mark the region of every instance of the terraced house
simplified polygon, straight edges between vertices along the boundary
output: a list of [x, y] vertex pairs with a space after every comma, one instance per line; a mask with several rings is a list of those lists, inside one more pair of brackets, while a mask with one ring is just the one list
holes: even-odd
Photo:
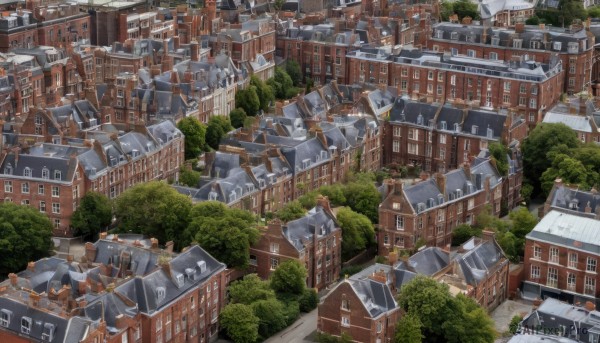
[[427, 179], [410, 186], [404, 186], [401, 181], [387, 181], [383, 201], [379, 209], [379, 225], [378, 238], [379, 254], [385, 256], [394, 250], [413, 249], [419, 240], [430, 246], [435, 246], [443, 248], [450, 248], [453, 228], [461, 224], [475, 224], [476, 217], [488, 204], [492, 215], [499, 216], [502, 198], [502, 187], [503, 179], [499, 174], [491, 160], [478, 158], [471, 163], [464, 164], [461, 168], [453, 170], [444, 174], [438, 173], [434, 174], [432, 178]]

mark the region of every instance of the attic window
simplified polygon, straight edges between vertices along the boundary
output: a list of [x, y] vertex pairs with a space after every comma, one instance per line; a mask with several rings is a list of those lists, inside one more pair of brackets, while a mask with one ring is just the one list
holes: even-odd
[[62, 174], [60, 170], [55, 170], [54, 175], [54, 179], [57, 180], [61, 180], [62, 176]]
[[27, 177], [31, 177], [32, 176], [32, 172], [31, 168], [27, 167], [25, 167], [23, 172], [23, 176]]
[[452, 32], [451, 35], [451, 39], [454, 40], [458, 40], [458, 33], [456, 32]]
[[8, 327], [10, 323], [10, 321], [12, 317], [12, 311], [10, 311], [6, 309], [2, 309], [0, 312], [0, 325], [4, 327]]
[[578, 201], [577, 199], [573, 199], [570, 203], [569, 205], [569, 209], [576, 210], [578, 210]]
[[441, 194], [439, 194], [438, 197], [438, 205], [440, 205], [444, 203], [444, 196]]
[[456, 195], [458, 199], [459, 198], [463, 196], [463, 191], [461, 189], [457, 189], [456, 191]]
[[474, 125], [473, 124], [471, 132], [473, 135], [477, 135], [478, 133], [478, 126]]
[[395, 210], [399, 210], [400, 208], [400, 203], [395, 202], [392, 204], [392, 208]]
[[9, 163], [8, 163], [5, 168], [4, 171], [5, 174], [10, 175], [13, 173], [13, 169], [11, 164]]
[[489, 128], [487, 128], [487, 135], [486, 135], [488, 139], [494, 138], [493, 137], [493, 129]]
[[454, 130], [455, 132], [459, 132], [460, 130], [460, 124], [456, 123], [454, 123]]
[[176, 277], [176, 279], [178, 287], [182, 287], [184, 284], [184, 275], [182, 274], [178, 274]]
[[55, 325], [50, 323], [45, 323], [42, 335], [42, 340], [45, 341], [52, 342], [55, 332]]
[[29, 335], [31, 330], [32, 320], [30, 317], [22, 317], [21, 322], [21, 333], [23, 333]]
[[165, 298], [165, 288], [163, 287], [158, 287], [156, 288], [157, 302], [160, 302], [164, 300]]
[[562, 42], [553, 42], [553, 49], [557, 51], [560, 51], [562, 48]]
[[425, 211], [425, 204], [423, 203], [418, 203], [417, 206], [417, 213], [419, 213]]
[[327, 159], [327, 152], [324, 150], [322, 150], [321, 153], [321, 159], [323, 160]]
[[447, 128], [447, 124], [446, 121], [441, 121], [440, 126], [441, 124], [441, 129], [444, 130], [448, 129]]
[[424, 119], [422, 115], [423, 114], [419, 114], [417, 118], [417, 125], [423, 125]]

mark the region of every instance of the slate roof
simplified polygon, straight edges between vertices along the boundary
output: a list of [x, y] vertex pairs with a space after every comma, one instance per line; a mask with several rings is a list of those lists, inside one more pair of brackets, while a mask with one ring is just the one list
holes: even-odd
[[145, 248], [132, 246], [131, 244], [125, 244], [109, 240], [98, 240], [94, 245], [96, 248], [96, 259], [92, 262], [101, 263], [107, 265], [111, 264], [115, 266], [120, 266], [122, 258], [128, 254], [129, 262], [125, 267], [135, 275], [145, 275], [156, 269], [159, 253]]
[[168, 262], [170, 272], [168, 274], [162, 267], [143, 277], [139, 276], [131, 279], [115, 288], [115, 292], [123, 295], [137, 303], [141, 312], [148, 314], [152, 314], [187, 292], [192, 288], [201, 284], [217, 273], [226, 269], [226, 266], [215, 259], [200, 247], [195, 245], [178, 255]]
[[483, 280], [491, 273], [501, 259], [505, 258], [505, 263], [509, 263], [502, 250], [495, 241], [486, 241], [480, 242], [478, 238], [473, 237], [461, 246], [469, 251], [458, 255], [455, 259], [457, 261], [463, 277], [467, 284], [475, 286], [479, 284]]
[[[597, 214], [600, 214], [600, 193], [583, 191], [571, 188], [564, 185], [554, 186], [553, 190], [550, 193], [550, 206], [555, 209], [560, 209], [560, 211], [579, 215], [580, 216], [593, 217]], [[591, 209], [591, 213], [585, 213], [585, 210], [588, 205]]]
[[385, 284], [368, 278], [367, 279], [347, 281], [345, 282], [350, 282], [352, 288], [361, 301], [363, 305], [367, 310], [372, 318], [375, 318], [398, 307], [389, 287]]
[[591, 133], [592, 129], [589, 118], [586, 116], [575, 115], [562, 113], [548, 112], [544, 115], [543, 123], [562, 123], [566, 125], [575, 131]]
[[327, 147], [323, 146], [321, 142], [316, 138], [311, 138], [291, 147], [281, 147], [281, 153], [286, 159], [289, 165], [293, 167], [292, 173], [295, 174], [323, 163], [331, 158], [331, 155]]
[[543, 217], [534, 228], [526, 237], [528, 239], [546, 242], [556, 245], [589, 252], [593, 254], [600, 255], [600, 221], [592, 218], [588, 218], [552, 210]]
[[72, 180], [78, 164], [77, 160], [71, 157], [72, 154], [77, 154], [86, 149], [44, 143], [42, 145], [30, 148], [30, 154], [19, 153], [17, 163], [17, 157], [14, 152], [9, 153], [4, 159], [0, 168], [0, 173], [12, 175], [15, 177], [27, 177], [24, 175], [32, 175], [27, 178], [52, 180], [58, 182], [68, 182]]
[[327, 236], [335, 232], [341, 230], [335, 222], [335, 218], [329, 214], [320, 206], [317, 206], [312, 209], [303, 217], [286, 223], [282, 228], [283, 234], [292, 245], [299, 251], [304, 250], [304, 242], [313, 240], [315, 234], [319, 237]]

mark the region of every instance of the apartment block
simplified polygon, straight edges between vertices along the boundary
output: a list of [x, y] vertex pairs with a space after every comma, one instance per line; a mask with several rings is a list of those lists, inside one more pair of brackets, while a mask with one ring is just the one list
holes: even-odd
[[317, 206], [312, 209], [302, 218], [285, 223], [276, 219], [262, 229], [259, 241], [250, 248], [250, 261], [251, 267], [260, 277], [267, 279], [280, 264], [287, 260], [296, 260], [305, 266], [308, 273], [306, 283], [308, 287], [322, 290], [337, 281], [341, 268], [341, 230], [331, 209], [328, 199], [320, 196], [317, 200]]

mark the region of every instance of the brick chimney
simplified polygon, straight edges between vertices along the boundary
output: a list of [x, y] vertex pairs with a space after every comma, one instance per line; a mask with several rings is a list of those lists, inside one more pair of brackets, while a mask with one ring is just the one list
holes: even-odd
[[484, 229], [482, 232], [482, 236], [481, 238], [485, 241], [493, 241], [495, 236], [495, 232], [489, 229]]
[[589, 201], [588, 201], [584, 210], [585, 213], [591, 213], [592, 211], [592, 209]]
[[394, 193], [398, 195], [402, 193], [403, 189], [403, 182], [400, 180], [395, 180], [394, 183]]
[[118, 242], [119, 240], [118, 234], [114, 234], [112, 238], [112, 241]]
[[101, 232], [99, 236], [99, 239], [106, 239], [107, 236], [107, 232]]
[[173, 253], [174, 243], [173, 241], [168, 241], [165, 245], [166, 251], [171, 254]]
[[13, 287], [17, 287], [18, 281], [18, 276], [16, 274], [12, 273], [11, 272], [8, 276], [10, 280], [10, 282]]
[[68, 264], [71, 264], [74, 260], [74, 256], [72, 254], [68, 254], [70, 255], [67, 255], [66, 259]]
[[29, 271], [34, 272], [35, 270], [35, 262], [28, 262], [27, 269]]
[[595, 311], [596, 306], [595, 305], [594, 303], [590, 301], [586, 301], [585, 305], [585, 309], [589, 311]]
[[381, 270], [373, 272], [369, 277], [371, 279], [375, 281], [380, 282], [385, 284], [387, 281], [387, 277], [385, 272], [382, 268]]
[[388, 263], [392, 266], [393, 266], [397, 263], [398, 259], [398, 253], [395, 251], [391, 251], [388, 255]]
[[436, 173], [435, 176], [435, 180], [438, 186], [438, 187], [443, 195], [446, 196], [446, 178], [445, 174], [440, 173]]
[[199, 54], [200, 56], [199, 47], [199, 43], [195, 40], [190, 41], [191, 59], [193, 61], [199, 61]]
[[40, 295], [37, 293], [32, 291], [29, 295], [30, 305], [30, 306], [35, 308], [39, 307]]
[[173, 38], [174, 44], [173, 42], [174, 50], [178, 50], [180, 47], [180, 37], [178, 36], [174, 36]]
[[85, 245], [85, 256], [87, 260], [87, 261], [91, 262], [95, 261], [97, 250], [95, 246], [91, 242], [87, 242]]
[[317, 205], [322, 207], [326, 212], [332, 213], [331, 206], [330, 208], [330, 203], [328, 199], [328, 197], [320, 195], [319, 195], [317, 199]]
[[466, 175], [467, 179], [470, 179], [471, 177], [471, 168], [469, 163], [464, 163], [463, 165], [463, 169]]
[[420, 176], [419, 174], [421, 181], [425, 181], [429, 178], [429, 174], [427, 172], [423, 171], [421, 171]]
[[153, 249], [157, 249], [158, 247], [158, 243], [159, 243], [157, 239], [155, 238], [150, 238], [151, 244], [151, 248]]
[[525, 31], [525, 24], [524, 22], [520, 22], [515, 24], [515, 32], [519, 34], [524, 33]]

